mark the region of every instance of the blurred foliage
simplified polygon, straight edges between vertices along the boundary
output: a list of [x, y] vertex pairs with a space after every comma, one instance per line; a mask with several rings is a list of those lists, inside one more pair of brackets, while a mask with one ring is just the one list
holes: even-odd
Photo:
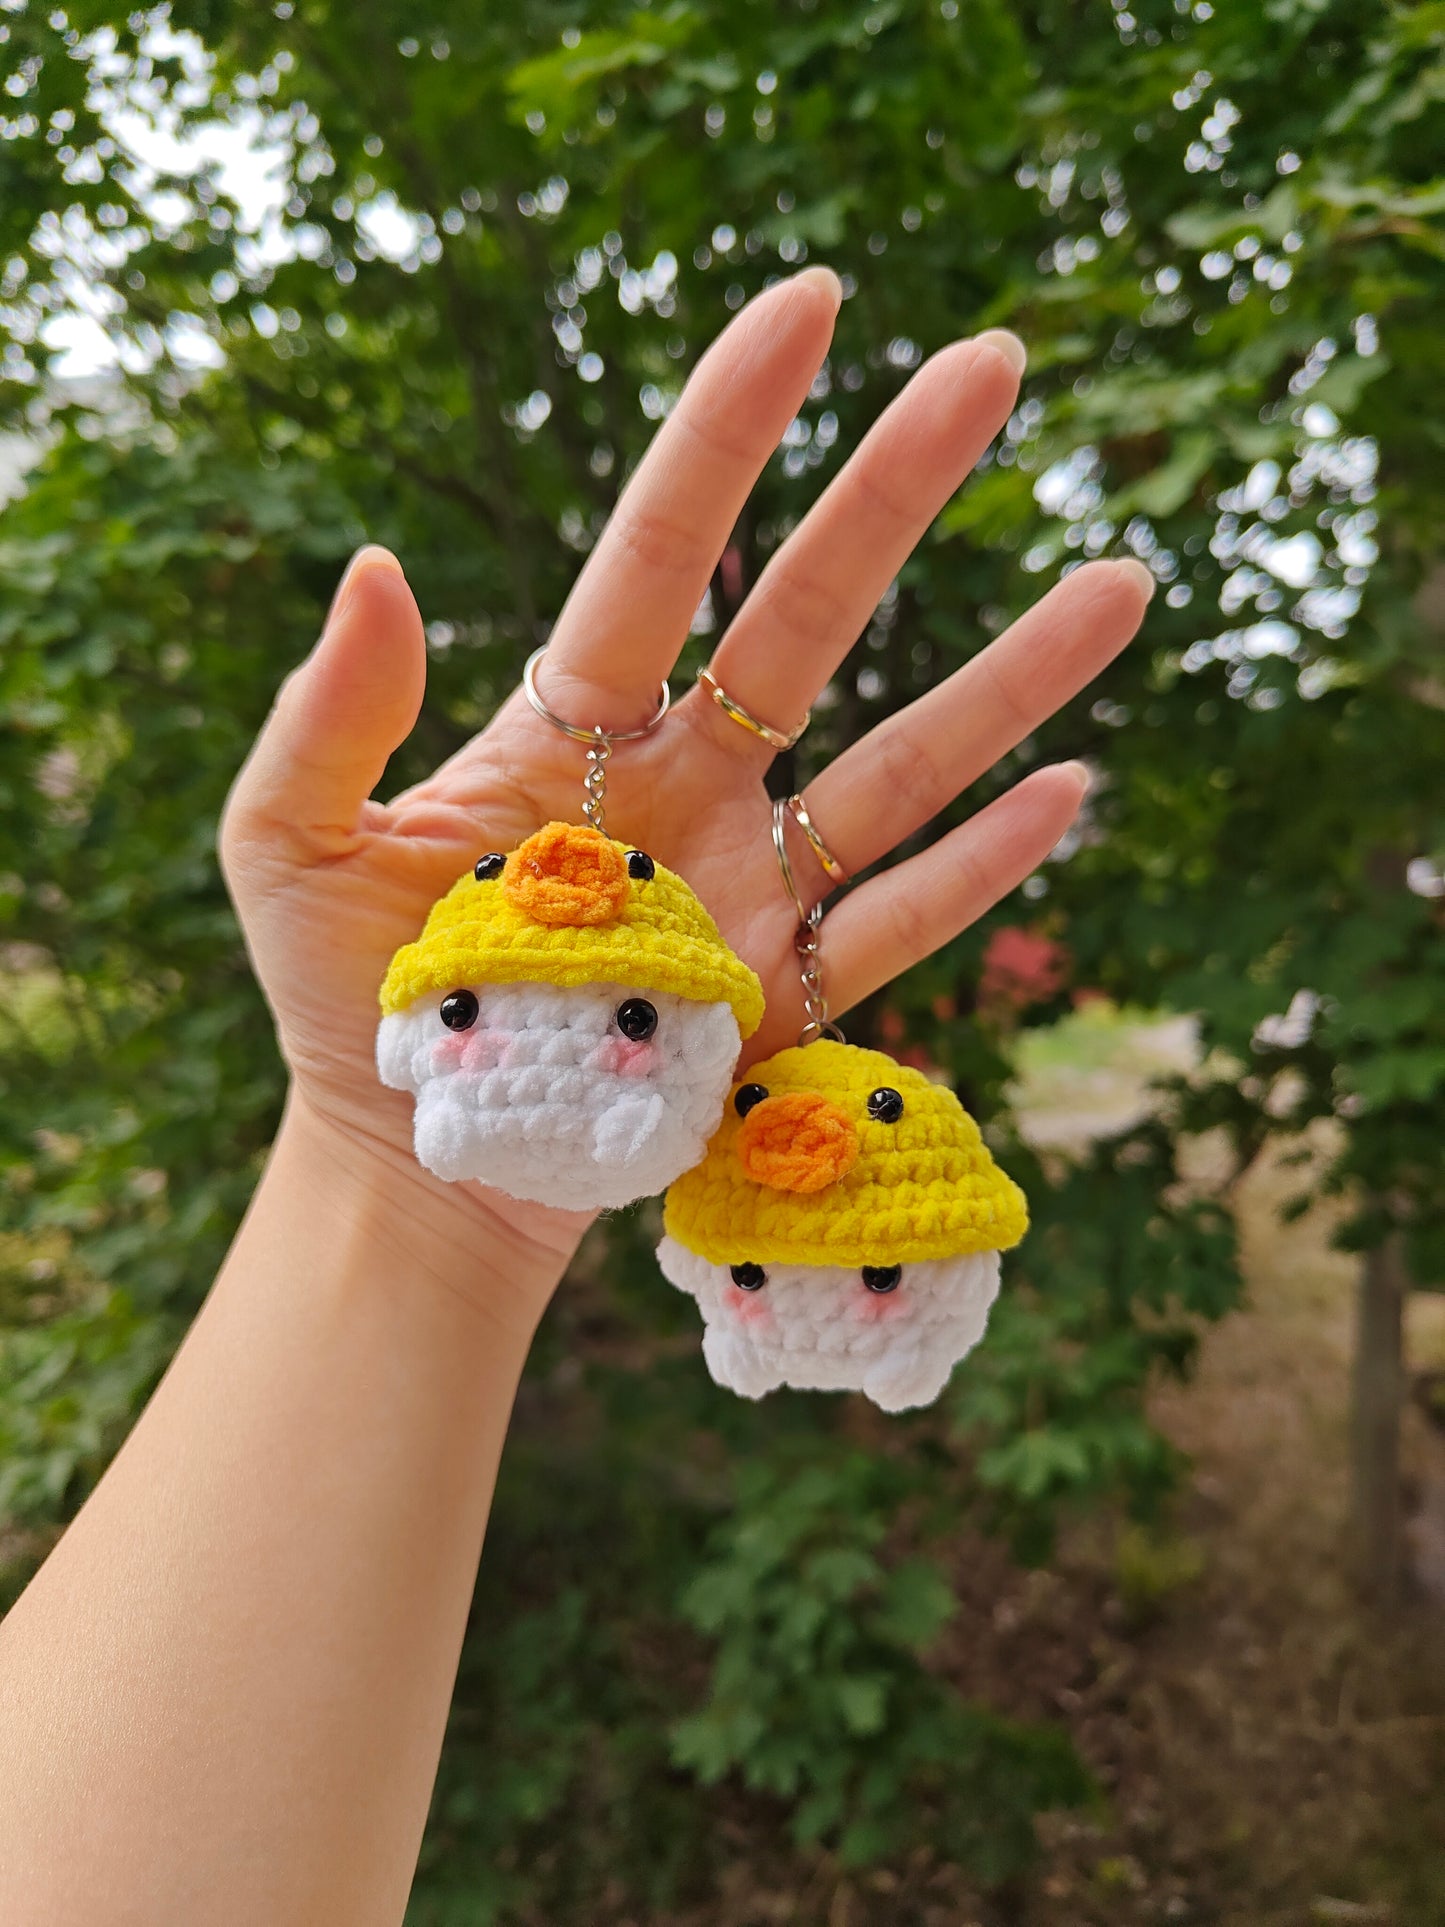
[[[1180, 1136], [1222, 1126], [1242, 1167], [1269, 1137], [1333, 1116], [1341, 1151], [1299, 1182], [1348, 1190], [1357, 1243], [1404, 1224], [1421, 1284], [1440, 1280], [1441, 856], [1440, 298], [1445, 7], [1369, 0], [1083, 6], [976, 1], [498, 8], [174, 0], [168, 15], [6, 0], [0, 11], [0, 416], [47, 449], [0, 530], [0, 1166], [7, 1232], [0, 1340], [0, 1506], [31, 1525], [63, 1519], [94, 1480], [207, 1285], [254, 1179], [278, 1111], [282, 1073], [215, 869], [217, 811], [276, 684], [314, 632], [347, 551], [369, 537], [401, 553], [430, 626], [429, 704], [391, 776], [401, 783], [450, 752], [511, 684], [692, 360], [746, 296], [809, 257], [835, 264], [848, 290], [828, 367], [741, 520], [686, 661], [698, 660], [769, 554], [921, 357], [960, 331], [1006, 321], [1028, 337], [1032, 364], [1009, 431], [900, 576], [780, 781], [794, 787], [839, 746], [956, 667], [1081, 554], [1135, 552], [1160, 579], [1146, 640], [969, 792], [972, 809], [1037, 759], [1084, 755], [1100, 773], [1086, 827], [1030, 887], [1023, 919], [1054, 960], [1032, 1003], [974, 994], [1007, 908], [914, 973], [853, 1026], [952, 1075], [1033, 1195], [1036, 1220], [989, 1333], [939, 1411], [882, 1428], [836, 1401], [737, 1404], [705, 1383], [686, 1307], [656, 1280], [644, 1210], [591, 1240], [524, 1385], [414, 1904], [418, 1922], [601, 1918], [605, 1908], [660, 1907], [787, 1827], [857, 1860], [931, 1848], [1002, 1880], [1025, 1859], [1034, 1807], [1085, 1792], [1060, 1747], [959, 1701], [928, 1665], [948, 1601], [939, 1525], [969, 1506], [1037, 1559], [1070, 1512], [1116, 1504], [1147, 1520], [1179, 1471], [1142, 1409], [1155, 1374], [1187, 1371], [1201, 1320], [1221, 1316], [1237, 1290], [1228, 1214], [1177, 1181]], [[1013, 1136], [1005, 1097], [1018, 1030], [1065, 1011], [1071, 985], [1201, 1015], [1207, 1070], [1171, 1091], [1159, 1116], [1072, 1164], [1030, 1157]], [[275, 203], [236, 190], [205, 127], [229, 114], [274, 152]], [[60, 357], [97, 314], [123, 372], [73, 383]]]
[[688, 1623], [718, 1643], [709, 1704], [674, 1728], [673, 1758], [708, 1785], [737, 1768], [745, 1785], [791, 1802], [791, 1831], [799, 1844], [836, 1836], [843, 1865], [871, 1863], [920, 1839], [959, 1856], [991, 1885], [1018, 1873], [1031, 1859], [1033, 1812], [1083, 1800], [1088, 1784], [1064, 1736], [1020, 1728], [967, 1705], [916, 1665], [953, 1615], [957, 1601], [939, 1568], [923, 1557], [879, 1558], [887, 1525], [910, 1495], [908, 1473], [898, 1462], [855, 1458], [798, 1473], [785, 1464], [750, 1466], [739, 1481], [736, 1507], [681, 1602]]

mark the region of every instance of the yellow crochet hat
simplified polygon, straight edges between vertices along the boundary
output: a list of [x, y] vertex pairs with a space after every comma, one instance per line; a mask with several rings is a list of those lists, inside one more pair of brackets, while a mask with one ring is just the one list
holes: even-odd
[[506, 857], [487, 855], [432, 907], [420, 938], [396, 951], [380, 991], [383, 1013], [402, 1011], [425, 993], [481, 983], [545, 982], [565, 988], [606, 982], [732, 1006], [743, 1038], [756, 1031], [764, 1010], [760, 980], [726, 945], [714, 922], [685, 881], [658, 862], [590, 827], [551, 822]]
[[879, 1052], [822, 1039], [783, 1051], [751, 1067], [746, 1083], [737, 1087], [702, 1162], [673, 1183], [665, 1198], [664, 1223], [669, 1236], [713, 1264], [788, 1263], [846, 1266], [918, 1262], [1014, 1246], [1027, 1230], [1027, 1206], [1020, 1188], [997, 1167], [974, 1122], [952, 1091]]

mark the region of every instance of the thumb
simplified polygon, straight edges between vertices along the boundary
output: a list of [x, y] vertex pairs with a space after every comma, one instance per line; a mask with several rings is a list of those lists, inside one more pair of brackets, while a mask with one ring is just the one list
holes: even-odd
[[425, 640], [420, 614], [399, 562], [387, 549], [372, 545], [358, 550], [345, 570], [320, 638], [309, 656], [284, 681], [268, 719], [238, 777], [226, 813], [226, 835], [282, 824], [294, 832], [351, 833], [393, 750], [407, 737], [419, 714], [425, 683]]

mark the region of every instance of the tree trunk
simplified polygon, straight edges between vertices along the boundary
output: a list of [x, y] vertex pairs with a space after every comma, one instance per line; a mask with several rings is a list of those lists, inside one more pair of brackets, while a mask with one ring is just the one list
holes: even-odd
[[1360, 1275], [1354, 1367], [1351, 1455], [1351, 1519], [1355, 1568], [1362, 1590], [1377, 1603], [1389, 1604], [1399, 1596], [1403, 1570], [1402, 1503], [1400, 1484], [1400, 1431], [1404, 1386], [1402, 1345], [1403, 1310], [1408, 1287], [1402, 1236], [1397, 1230], [1364, 1256]]

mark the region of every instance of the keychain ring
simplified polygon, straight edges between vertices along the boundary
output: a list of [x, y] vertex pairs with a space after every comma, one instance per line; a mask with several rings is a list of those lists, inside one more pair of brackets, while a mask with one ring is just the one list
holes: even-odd
[[657, 708], [651, 718], [642, 726], [628, 731], [606, 731], [599, 725], [587, 728], [566, 721], [552, 711], [541, 696], [536, 685], [536, 668], [548, 645], [543, 644], [531, 653], [524, 667], [523, 684], [529, 703], [541, 718], [572, 739], [594, 746], [602, 739], [611, 745], [641, 740], [655, 731], [670, 710], [671, 693], [668, 681], [663, 679]]
[[772, 806], [772, 838], [782, 880], [796, 912], [800, 926], [815, 929], [821, 920], [823, 907], [821, 901], [808, 908], [804, 903], [798, 890], [785, 840], [785, 823], [788, 812], [786, 799], [774, 799]]
[[839, 1025], [827, 1018], [819, 1019], [809, 1018], [798, 1035], [798, 1045], [800, 1049], [816, 1039], [825, 1038], [837, 1043], [846, 1044], [847, 1039]]
[[821, 899], [809, 909], [805, 907], [797, 887], [786, 845], [785, 827], [789, 811], [789, 799], [777, 798], [772, 803], [771, 832], [782, 880], [799, 920], [792, 943], [799, 960], [806, 1022], [797, 1042], [802, 1047], [817, 1038], [826, 1037], [843, 1044], [847, 1040], [838, 1025], [830, 1020], [819, 947], [820, 928], [823, 918], [823, 904]]

